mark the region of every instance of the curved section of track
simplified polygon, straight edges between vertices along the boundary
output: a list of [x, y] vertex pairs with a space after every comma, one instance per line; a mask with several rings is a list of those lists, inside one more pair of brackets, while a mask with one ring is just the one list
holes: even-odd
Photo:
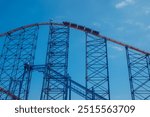
[[8, 35], [10, 35], [10, 34], [23, 29], [32, 27], [36, 26], [49, 25], [55, 25], [64, 26], [68, 26], [68, 27], [76, 29], [82, 31], [86, 33], [89, 33], [93, 35], [107, 40], [108, 41], [115, 43], [115, 44], [123, 46], [134, 50], [147, 55], [150, 55], [150, 52], [147, 52], [140, 49], [124, 43], [120, 42], [116, 40], [102, 35], [97, 31], [91, 29], [81, 25], [73, 24], [75, 23], [65, 22], [61, 23], [49, 22], [44, 22], [40, 23], [37, 23], [24, 26], [14, 29], [4, 33], [0, 34], [0, 37]]

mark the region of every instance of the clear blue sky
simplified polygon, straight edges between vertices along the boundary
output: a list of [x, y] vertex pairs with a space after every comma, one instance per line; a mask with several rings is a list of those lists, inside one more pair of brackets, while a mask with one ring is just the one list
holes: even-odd
[[[150, 51], [150, 46], [149, 48], [150, 40], [150, 0], [0, 0], [0, 33], [4, 32], [17, 27], [24, 25], [39, 22], [48, 21], [51, 19], [57, 22], [67, 21], [74, 22], [78, 24], [82, 24], [99, 31], [104, 35], [110, 37], [115, 38], [115, 39], [132, 45], [147, 51]], [[111, 93], [111, 99], [130, 99], [127, 68], [126, 64], [124, 48], [111, 43], [109, 43], [109, 63], [110, 71]], [[79, 34], [72, 30], [72, 36], [75, 32], [76, 37], [74, 36], [71, 41], [70, 50], [70, 67], [69, 71], [72, 76], [74, 80], [79, 81], [84, 78], [84, 72], [82, 73], [84, 69], [84, 64], [80, 66], [80, 62], [84, 62], [84, 53], [80, 52], [84, 47], [79, 45], [83, 45], [84, 41], [84, 35]], [[39, 91], [38, 88], [41, 81], [36, 79], [39, 78], [34, 78], [33, 92], [31, 98], [35, 98]], [[41, 57], [36, 60], [39, 64], [38, 60], [43, 59]], [[40, 53], [40, 49], [37, 53], [38, 54]], [[42, 36], [41, 36], [41, 38], [47, 38]], [[39, 40], [39, 45], [41, 41], [43, 41]]]

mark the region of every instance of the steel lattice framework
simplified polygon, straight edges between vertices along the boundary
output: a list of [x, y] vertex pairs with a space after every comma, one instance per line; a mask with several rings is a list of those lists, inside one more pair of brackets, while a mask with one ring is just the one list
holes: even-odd
[[129, 73], [130, 86], [131, 90], [131, 95], [133, 100], [137, 99], [144, 100], [150, 99], [150, 58], [149, 58], [150, 56], [146, 54], [147, 55], [143, 54], [142, 54], [138, 52], [136, 52], [130, 49], [126, 48], [127, 58], [128, 67]]
[[[108, 65], [107, 48], [107, 40], [106, 40], [102, 38], [96, 37], [89, 34], [86, 34], [86, 87], [91, 90], [92, 90], [96, 93], [107, 99], [110, 99], [109, 80]], [[87, 94], [88, 96], [88, 93]]]
[[[59, 23], [49, 22], [45, 22], [43, 23], [33, 24], [25, 26], [20, 27], [5, 33], [1, 34], [0, 33], [0, 37], [5, 37], [5, 40], [0, 58], [0, 99], [28, 99], [30, 90], [30, 86], [33, 72], [37, 71], [43, 74], [43, 82], [42, 86], [40, 100], [63, 100], [72, 99], [72, 92], [75, 93], [85, 99], [90, 100], [107, 100], [111, 99], [110, 92], [109, 71], [107, 45], [107, 41], [117, 44], [126, 48], [127, 64], [128, 69], [129, 73], [129, 79], [131, 91], [131, 99], [141, 99], [143, 100], [150, 99], [150, 53], [141, 50], [135, 47], [122, 43], [110, 38], [103, 36], [99, 32], [83, 26], [68, 22]], [[68, 72], [68, 54], [69, 48], [70, 28], [72, 28], [83, 32], [86, 34], [85, 39], [85, 65], [85, 85], [79, 83], [72, 79]], [[46, 57], [45, 63], [42, 65], [34, 65], [35, 57], [35, 53], [39, 31], [40, 26], [48, 26], [49, 28]]]
[[[24, 74], [24, 64], [26, 63], [33, 64], [34, 60], [34, 56], [36, 47], [36, 43], [38, 34], [38, 26], [37, 26], [29, 28], [23, 29], [22, 29], [16, 33], [10, 34], [8, 33], [6, 36], [2, 52], [1, 56], [0, 67], [0, 86], [6, 90], [17, 96], [18, 98], [23, 99], [28, 99], [28, 96], [30, 84], [30, 78], [25, 75]], [[1, 100], [2, 99], [9, 99], [8, 95], [3, 94], [5, 93], [0, 93]]]
[[[49, 37], [47, 50], [46, 61], [45, 65], [50, 66], [45, 69], [43, 85], [41, 97], [41, 99], [47, 99], [45, 100], [51, 99], [55, 99], [53, 100], [60, 99], [67, 99], [67, 81], [66, 76], [67, 78], [68, 61], [68, 57], [69, 39], [69, 28], [66, 26], [60, 26], [54, 25], [56, 26], [50, 25], [49, 29], [50, 27]], [[59, 72], [64, 77], [61, 77], [53, 72], [52, 70]], [[60, 80], [61, 80], [61, 82], [57, 81]], [[61, 83], [62, 81], [63, 83], [63, 84]]]
[[[91, 90], [88, 89], [82, 85], [71, 79], [71, 77], [67, 75], [68, 76], [65, 76], [54, 70], [49, 67], [50, 66], [44, 65], [31, 65], [33, 66], [27, 65], [28, 68], [31, 68], [27, 70], [34, 72], [32, 71], [37, 71], [43, 73], [45, 73], [43, 72], [47, 69], [52, 70], [50, 71], [54, 74], [56, 74], [54, 75], [58, 77], [54, 79], [58, 81], [54, 81], [56, 82], [60, 84], [61, 84], [61, 86], [65, 87], [67, 86], [67, 96], [65, 97], [69, 100], [73, 99], [72, 98], [72, 92], [73, 92], [86, 99], [91, 100], [105, 100], [107, 99], [99, 95]], [[65, 82], [63, 81], [65, 80], [61, 80], [64, 79], [68, 81]], [[49, 78], [50, 77], [52, 76], [48, 74]], [[66, 86], [66, 82], [67, 82], [67, 84]], [[58, 92], [54, 93], [57, 94], [57, 93]], [[55, 87], [58, 85], [54, 86]]]

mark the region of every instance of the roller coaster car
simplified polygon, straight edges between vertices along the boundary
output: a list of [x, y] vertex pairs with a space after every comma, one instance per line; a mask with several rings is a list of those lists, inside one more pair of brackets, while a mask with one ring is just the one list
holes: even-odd
[[97, 31], [93, 30], [92, 34], [97, 35], [99, 35], [99, 32]]
[[85, 31], [89, 33], [91, 33], [93, 31], [89, 28], [85, 28]]
[[70, 23], [68, 22], [64, 22], [62, 23], [66, 26], [70, 26]]
[[71, 27], [76, 28], [77, 28], [78, 25], [76, 24], [71, 23]]
[[85, 27], [84, 26], [78, 25], [78, 29], [83, 30], [84, 30]]

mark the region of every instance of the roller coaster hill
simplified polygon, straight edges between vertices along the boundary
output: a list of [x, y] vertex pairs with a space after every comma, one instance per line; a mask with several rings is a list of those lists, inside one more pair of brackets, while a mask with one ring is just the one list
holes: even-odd
[[[111, 98], [110, 85], [109, 64], [108, 58], [109, 56], [107, 42], [113, 43], [125, 48], [125, 53], [128, 71], [128, 76], [130, 89], [131, 99], [134, 100], [150, 100], [150, 53], [137, 48], [127, 44], [120, 42], [102, 35], [97, 31], [84, 26], [64, 21], [66, 22], [61, 23], [49, 22], [45, 22], [28, 25], [17, 28], [12, 30], [5, 33], [0, 34], [0, 38], [4, 38], [3, 46], [0, 57], [0, 100], [28, 100], [31, 91], [32, 79], [32, 73], [36, 71], [43, 75], [41, 86], [42, 86], [40, 96], [39, 96], [41, 100], [71, 100], [73, 96], [72, 94], [74, 93], [86, 100], [110, 100]], [[70, 36], [71, 33], [70, 28], [80, 32], [85, 33], [85, 75], [84, 82], [85, 80], [85, 85], [74, 80], [68, 71], [69, 43]], [[45, 64], [35, 64], [35, 53], [38, 48], [37, 47], [39, 29], [42, 29], [43, 26], [47, 27], [48, 36], [46, 55]]]

